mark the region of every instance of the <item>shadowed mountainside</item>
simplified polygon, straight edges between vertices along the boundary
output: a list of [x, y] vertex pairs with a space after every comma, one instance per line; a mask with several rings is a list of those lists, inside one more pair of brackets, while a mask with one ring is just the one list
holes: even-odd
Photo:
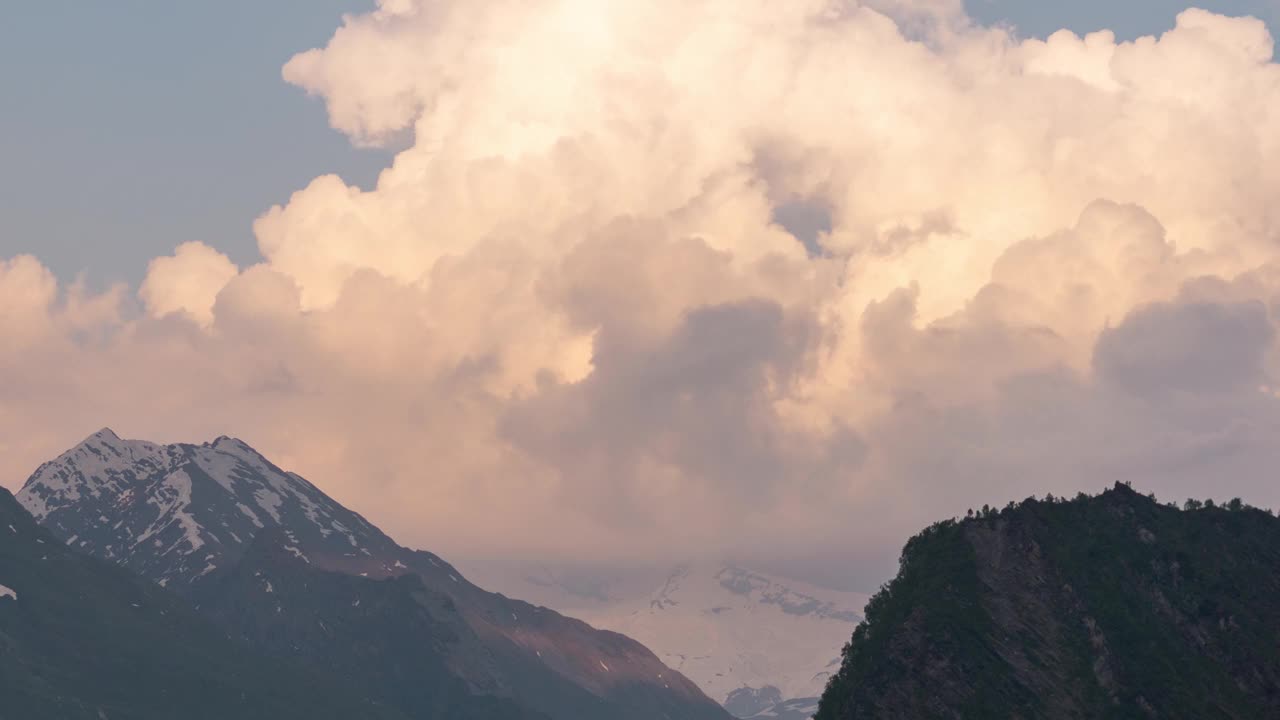
[[817, 720], [864, 718], [1280, 718], [1280, 519], [1234, 501], [1228, 506], [1179, 510], [1119, 485], [1103, 494], [1065, 502], [1032, 500], [965, 520], [939, 522], [906, 543], [898, 576], [873, 598], [821, 700]]
[[338, 680], [319, 678], [257, 655], [234, 641], [179, 598], [115, 566], [71, 550], [35, 522], [7, 491], [0, 487], [0, 719], [58, 718], [68, 720], [202, 718], [360, 718], [396, 720], [406, 717], [394, 710], [367, 701]]

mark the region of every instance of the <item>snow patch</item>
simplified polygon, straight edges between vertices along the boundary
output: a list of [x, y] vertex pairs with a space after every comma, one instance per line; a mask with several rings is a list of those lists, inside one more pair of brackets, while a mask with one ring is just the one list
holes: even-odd
[[234, 493], [234, 480], [239, 473], [239, 467], [242, 463], [236, 456], [225, 452], [221, 452], [215, 447], [213, 452], [208, 452], [204, 447], [195, 453], [196, 464], [208, 475], [228, 491]]
[[337, 520], [332, 520], [330, 524], [332, 528], [345, 536], [352, 547], [356, 547], [358, 545], [353, 533], [344, 524]]
[[279, 509], [283, 502], [283, 498], [277, 493], [264, 487], [254, 491], [254, 497], [259, 507], [266, 511], [278, 525], [281, 519]]
[[[156, 506], [160, 510], [159, 517], [133, 542], [133, 548], [166, 529], [176, 522], [183, 531], [183, 536], [166, 550], [165, 554], [174, 549], [184, 540], [189, 546], [187, 551], [180, 554], [189, 555], [205, 545], [200, 535], [202, 528], [190, 512], [192, 493], [192, 479], [186, 471], [178, 470], [165, 477], [158, 490], [150, 495], [146, 500], [147, 504]], [[156, 546], [161, 546], [161, 542], [157, 537]]]
[[[247, 517], [253, 522], [256, 527], [263, 529], [264, 525], [257, 515], [248, 506], [241, 503], [237, 503], [237, 508]], [[231, 536], [235, 537], [234, 532]]]

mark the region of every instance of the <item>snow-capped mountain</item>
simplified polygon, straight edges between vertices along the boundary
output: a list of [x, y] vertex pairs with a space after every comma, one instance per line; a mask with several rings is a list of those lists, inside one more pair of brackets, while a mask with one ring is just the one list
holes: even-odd
[[[345, 677], [361, 672], [390, 701], [414, 717], [455, 717], [462, 707], [490, 707], [486, 717], [518, 717], [506, 707], [520, 707], [519, 717], [702, 720], [724, 720], [728, 715], [695, 685], [630, 637], [598, 630], [554, 611], [481, 590], [435, 554], [401, 547], [362, 517], [337, 503], [300, 476], [280, 469], [243, 442], [226, 436], [202, 445], [163, 445], [121, 438], [106, 428], [36, 471], [18, 494], [19, 502], [48, 530], [76, 549], [115, 562], [192, 600], [221, 625], [264, 653], [291, 659], [300, 653], [307, 665]], [[435, 687], [472, 697], [474, 701], [441, 709]]]
[[543, 571], [528, 576], [514, 591], [599, 626], [631, 636], [653, 649], [664, 662], [694, 680], [707, 694], [743, 717], [788, 717], [805, 711], [822, 690], [830, 673], [837, 668], [841, 650], [861, 616], [868, 594], [835, 591], [788, 579], [782, 579], [730, 565], [677, 567], [645, 593], [618, 582], [593, 584], [586, 588], [580, 578], [572, 585], [554, 573]]
[[748, 713], [741, 716], [742, 720], [811, 720], [817, 711], [820, 701], [819, 697], [791, 699], [767, 706], [763, 709], [753, 713]]
[[[284, 528], [296, 542], [296, 552], [321, 553], [331, 565], [377, 564], [357, 561], [391, 553], [399, 547], [362, 517], [337, 504], [300, 476], [279, 469], [242, 441], [222, 436], [211, 443], [162, 445], [138, 440], [124, 440], [105, 428], [62, 455], [38, 468], [16, 498], [41, 523], [79, 549], [114, 561], [166, 586], [189, 584], [238, 559], [247, 543], [265, 526]], [[391, 574], [394, 568], [385, 567], [381, 574]]]

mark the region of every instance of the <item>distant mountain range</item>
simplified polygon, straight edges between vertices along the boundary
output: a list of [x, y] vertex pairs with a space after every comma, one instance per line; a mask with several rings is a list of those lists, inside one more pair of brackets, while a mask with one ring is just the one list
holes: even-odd
[[300, 476], [281, 470], [246, 444], [226, 436], [202, 445], [164, 445], [124, 439], [105, 429], [36, 470], [16, 498], [30, 514], [70, 548], [122, 566], [194, 605], [237, 644], [272, 662], [312, 676], [343, 679], [357, 697], [415, 718], [491, 718], [723, 720], [729, 716], [695, 685], [640, 644], [620, 634], [599, 630], [550, 610], [481, 590], [437, 555], [401, 547], [365, 519], [338, 504]]
[[831, 672], [837, 668], [842, 647], [858, 621], [868, 595], [830, 590], [729, 565], [682, 565], [646, 585], [602, 580], [588, 582], [546, 569], [526, 573], [522, 583], [506, 585], [504, 589], [635, 638], [653, 650], [664, 662], [692, 679], [708, 694], [740, 718], [766, 717], [778, 720], [808, 720]]
[[1101, 495], [1066, 501], [1033, 500], [963, 520], [939, 522], [907, 543], [898, 576], [867, 605], [867, 620], [856, 629], [839, 670], [822, 697], [817, 719], [894, 718], [1082, 718], [1247, 719], [1280, 718], [1280, 519], [1235, 501], [1224, 507], [1169, 507], [1119, 484]]

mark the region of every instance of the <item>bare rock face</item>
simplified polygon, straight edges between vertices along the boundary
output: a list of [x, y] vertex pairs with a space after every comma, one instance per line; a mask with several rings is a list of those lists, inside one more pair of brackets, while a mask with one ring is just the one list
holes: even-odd
[[[441, 696], [498, 698], [492, 717], [724, 720], [729, 715], [692, 683], [635, 641], [533, 605], [481, 590], [435, 554], [402, 547], [364, 518], [337, 503], [302, 477], [279, 468], [241, 440], [223, 437], [209, 443], [165, 445], [122, 439], [106, 428], [36, 471], [17, 496], [20, 503], [45, 527], [75, 549], [121, 565], [193, 601], [250, 644], [268, 653], [296, 657], [295, 648], [308, 648], [312, 666], [367, 677], [370, 692], [391, 695], [412, 716], [455, 718], [461, 705], [442, 708], [431, 705]], [[361, 646], [365, 655], [341, 654], [343, 627], [354, 640], [353, 627], [365, 627], [396, 648]], [[440, 688], [440, 693], [413, 692], [415, 686]], [[418, 677], [400, 672], [406, 666], [422, 669]]]
[[818, 720], [858, 718], [1242, 718], [1280, 717], [1280, 521], [1268, 513], [1235, 504], [1181, 511], [1119, 485], [1101, 495], [1066, 502], [1031, 500], [967, 520], [939, 522], [906, 544], [898, 577], [873, 599], [819, 705]]

